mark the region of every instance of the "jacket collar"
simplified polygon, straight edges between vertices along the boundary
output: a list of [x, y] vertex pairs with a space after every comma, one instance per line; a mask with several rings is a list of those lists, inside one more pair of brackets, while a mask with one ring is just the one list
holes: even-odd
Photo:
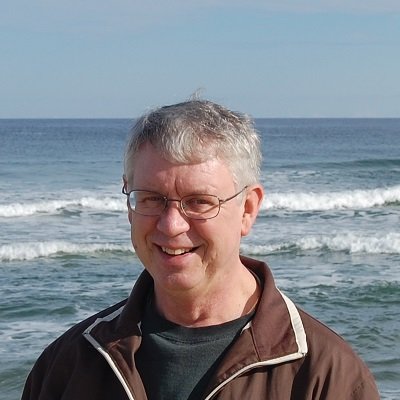
[[[252, 320], [235, 343], [234, 350], [231, 355], [234, 363], [243, 363], [245, 357], [247, 362], [261, 362], [274, 360], [278, 362], [287, 358], [304, 356], [307, 352], [306, 336], [300, 316], [294, 304], [276, 288], [271, 271], [265, 263], [246, 257], [241, 257], [242, 263], [259, 278], [262, 286], [262, 294], [255, 315]], [[96, 321], [86, 332], [94, 337], [96, 341], [106, 348], [120, 339], [132, 336], [141, 336], [140, 323], [143, 310], [149, 294], [152, 292], [153, 280], [145, 269], [138, 279], [125, 305], [111, 315]], [[252, 343], [252, 353], [249, 360], [249, 339]]]
[[229, 381], [251, 369], [279, 364], [302, 358], [307, 354], [307, 343], [304, 328], [298, 311], [294, 304], [276, 288], [272, 274], [268, 267], [265, 263], [245, 257], [241, 257], [243, 264], [253, 272], [260, 280], [263, 287], [262, 294], [253, 319], [243, 330], [220, 364], [216, 375], [209, 387], [210, 397]]
[[301, 319], [298, 310], [291, 301], [277, 289], [271, 271], [265, 263], [252, 259], [246, 257], [242, 257], [242, 261], [246, 267], [253, 271], [259, 278], [263, 286], [263, 292], [255, 316], [252, 321], [251, 326], [252, 334], [256, 350], [261, 360], [276, 359], [296, 353], [304, 354], [307, 353], [307, 346], [305, 333]]

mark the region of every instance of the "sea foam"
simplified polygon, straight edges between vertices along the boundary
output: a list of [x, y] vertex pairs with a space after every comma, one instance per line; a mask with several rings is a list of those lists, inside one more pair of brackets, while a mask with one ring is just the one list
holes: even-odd
[[21, 203], [15, 203], [4, 205], [0, 205], [0, 217], [17, 217], [32, 216], [38, 214], [56, 214], [64, 210], [89, 209], [103, 211], [126, 211], [126, 204], [122, 198], [118, 198], [106, 197], [101, 200], [91, 197], [82, 197], [78, 199], [66, 200], [52, 200], [29, 203], [25, 204]]
[[306, 211], [319, 210], [324, 211], [338, 209], [361, 209], [385, 206], [392, 204], [400, 204], [400, 185], [391, 187], [366, 190], [355, 190], [332, 192], [323, 192], [319, 193], [313, 192], [269, 193], [267, 191], [262, 207], [263, 210], [278, 209], [301, 211]]
[[255, 255], [266, 255], [275, 253], [296, 252], [318, 251], [331, 252], [344, 252], [354, 254], [360, 253], [369, 254], [400, 254], [400, 233], [393, 232], [380, 236], [368, 236], [354, 233], [340, 234], [329, 236], [319, 235], [321, 236], [307, 236], [297, 239], [289, 241], [262, 245], [242, 244], [241, 250], [244, 254]]
[[[298, 239], [275, 243], [271, 243], [263, 245], [249, 244], [241, 244], [241, 253], [252, 255], [266, 255], [276, 253], [317, 251], [375, 254], [400, 254], [400, 233], [396, 233], [392, 232], [381, 236], [367, 236], [353, 233], [343, 234], [338, 234], [330, 236], [306, 236]], [[41, 242], [31, 242], [3, 245], [0, 246], [0, 261], [17, 261], [30, 260], [42, 257], [52, 257], [60, 255], [94, 255], [97, 253], [122, 252], [133, 253], [132, 245], [128, 244], [98, 243], [87, 243], [81, 244], [64, 241], [45, 241]]]
[[[262, 210], [316, 211], [318, 210], [325, 211], [339, 209], [361, 209], [385, 206], [393, 204], [400, 204], [400, 185], [391, 187], [366, 190], [355, 190], [331, 192], [300, 192], [278, 193], [266, 193], [262, 206]], [[117, 197], [103, 197], [101, 199], [89, 196], [84, 196], [76, 199], [66, 200], [48, 200], [30, 203], [19, 203], [21, 202], [0, 205], [0, 217], [8, 218], [40, 215], [57, 214], [63, 211], [86, 210], [111, 211], [126, 212], [126, 204], [123, 198]]]
[[5, 245], [0, 245], [0, 261], [15, 261], [30, 260], [42, 257], [50, 257], [58, 255], [64, 255], [93, 254], [103, 252], [113, 252], [117, 251], [128, 252], [132, 252], [132, 246], [129, 244], [95, 243], [78, 244], [65, 241], [45, 241], [41, 242], [29, 242]]

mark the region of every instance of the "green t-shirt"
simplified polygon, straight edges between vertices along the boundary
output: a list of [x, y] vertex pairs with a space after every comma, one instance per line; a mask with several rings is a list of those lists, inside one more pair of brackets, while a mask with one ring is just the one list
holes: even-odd
[[202, 398], [203, 393], [220, 360], [236, 337], [251, 318], [253, 314], [247, 315], [235, 320], [219, 325], [196, 328], [189, 328], [177, 325], [161, 317], [157, 312], [150, 301], [144, 313], [141, 325], [143, 338], [141, 346], [135, 356], [137, 367], [144, 383], [145, 389], [149, 400], [196, 400]]

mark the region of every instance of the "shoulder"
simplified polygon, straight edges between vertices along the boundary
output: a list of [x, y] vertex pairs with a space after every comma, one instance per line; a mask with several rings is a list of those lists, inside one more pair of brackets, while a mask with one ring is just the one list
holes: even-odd
[[299, 310], [307, 337], [308, 353], [304, 360], [303, 366], [300, 371], [300, 378], [303, 372], [314, 377], [316, 384], [321, 392], [329, 390], [338, 393], [338, 390], [347, 393], [349, 399], [379, 399], [374, 378], [367, 366], [360, 358], [348, 343], [338, 334], [318, 320], [301, 310]]
[[358, 360], [359, 358], [351, 347], [340, 335], [320, 321], [299, 308], [299, 311], [307, 337], [309, 352], [312, 356], [318, 358], [323, 357], [325, 358], [329, 356], [332, 360], [336, 358], [341, 359], [344, 357], [353, 357]]
[[68, 387], [71, 390], [82, 387], [86, 382], [88, 387], [91, 379], [95, 382], [95, 375], [101, 371], [104, 366], [100, 355], [88, 341], [84, 338], [83, 332], [100, 318], [105, 318], [123, 306], [127, 302], [125, 300], [88, 318], [73, 326], [53, 342], [45, 349], [37, 360], [28, 377], [25, 384], [22, 396], [22, 400], [28, 400], [50, 398], [62, 398]]
[[47, 346], [37, 360], [30, 374], [35, 376], [46, 375], [50, 370], [53, 371], [58, 368], [58, 365], [62, 365], [62, 369], [66, 370], [66, 367], [70, 364], [74, 364], [78, 358], [82, 358], [82, 356], [89, 356], [95, 353], [93, 348], [85, 338], [84, 339], [83, 333], [97, 320], [111, 314], [115, 311], [124, 306], [126, 299], [95, 314], [74, 325]]
[[125, 305], [127, 301], [127, 299], [124, 300], [101, 311], [74, 325], [70, 328], [53, 342], [48, 348], [54, 348], [71, 345], [71, 346], [75, 346], [78, 342], [82, 340], [84, 332], [99, 319], [103, 319], [106, 318]]

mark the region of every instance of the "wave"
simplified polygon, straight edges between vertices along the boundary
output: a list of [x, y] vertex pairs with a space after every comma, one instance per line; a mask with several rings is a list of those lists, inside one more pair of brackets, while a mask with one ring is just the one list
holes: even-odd
[[346, 166], [353, 166], [378, 167], [387, 168], [392, 167], [396, 167], [400, 166], [400, 159], [398, 158], [395, 159], [391, 158], [381, 158], [383, 159], [378, 158], [374, 158], [372, 159], [365, 159], [350, 161], [342, 163], [337, 163], [336, 165], [344, 164]]
[[276, 193], [266, 193], [264, 201], [262, 205], [262, 210], [272, 210], [276, 209], [296, 211], [306, 211], [319, 210], [323, 211], [339, 209], [362, 209], [383, 206], [400, 205], [400, 185], [387, 188], [381, 188], [366, 190], [355, 190], [332, 192], [324, 192], [320, 193], [310, 192]]
[[320, 162], [322, 161], [314, 162], [290, 163], [281, 166], [282, 169], [304, 169], [305, 167], [315, 169], [313, 168], [318, 168], [318, 170], [329, 168], [337, 170], [344, 170], [356, 167], [361, 168], [372, 168], [376, 169], [385, 168], [396, 168], [400, 166], [400, 158], [370, 158], [368, 159], [364, 159], [334, 162], [330, 161]]
[[[332, 252], [342, 252], [354, 254], [360, 253], [369, 254], [400, 254], [400, 233], [389, 233], [385, 235], [375, 237], [356, 234], [352, 233], [346, 234], [338, 234], [331, 236], [310, 236], [291, 241], [267, 244], [263, 245], [251, 244], [241, 244], [241, 251], [243, 254], [254, 255], [267, 255], [281, 253], [292, 253], [313, 251]], [[81, 244], [64, 241], [44, 241], [42, 242], [31, 242], [3, 245], [0, 246], [0, 261], [17, 261], [32, 260], [38, 258], [78, 255], [95, 255], [98, 253], [111, 253], [120, 252], [134, 254], [131, 244], [97, 243], [87, 243]]]
[[260, 245], [242, 244], [241, 249], [242, 253], [252, 255], [267, 255], [271, 254], [291, 252], [291, 253], [312, 251], [335, 252], [343, 252], [353, 254], [361, 253], [368, 254], [400, 254], [400, 233], [390, 233], [377, 237], [365, 236], [352, 233], [346, 234], [339, 234], [331, 236], [313, 236], [303, 237], [297, 240], [279, 243]]
[[46, 257], [72, 255], [93, 255], [97, 253], [120, 252], [133, 252], [132, 245], [128, 244], [96, 243], [80, 244], [63, 241], [50, 241], [46, 242], [28, 242], [15, 244], [3, 245], [0, 246], [0, 261], [18, 261], [31, 260], [42, 257]]
[[[262, 211], [273, 210], [307, 211], [318, 210], [324, 211], [338, 209], [361, 209], [381, 206], [400, 205], [400, 185], [387, 188], [380, 188], [368, 190], [359, 190], [317, 193], [313, 192], [269, 193], [267, 192], [262, 205]], [[124, 199], [120, 197], [104, 197], [100, 199], [94, 197], [86, 196], [77, 199], [65, 200], [50, 200], [28, 203], [14, 203], [3, 205], [0, 204], [0, 217], [8, 218], [40, 215], [57, 214], [67, 211], [80, 211], [85, 209], [103, 211], [122, 212], [126, 212], [126, 204]]]
[[118, 198], [106, 197], [101, 200], [91, 197], [81, 197], [80, 199], [70, 200], [53, 200], [30, 203], [26, 204], [20, 203], [16, 203], [5, 205], [0, 205], [0, 217], [17, 217], [32, 216], [38, 214], [54, 214], [59, 213], [65, 210], [82, 209], [86, 208], [95, 210], [108, 211], [126, 211], [126, 204], [122, 198]]

